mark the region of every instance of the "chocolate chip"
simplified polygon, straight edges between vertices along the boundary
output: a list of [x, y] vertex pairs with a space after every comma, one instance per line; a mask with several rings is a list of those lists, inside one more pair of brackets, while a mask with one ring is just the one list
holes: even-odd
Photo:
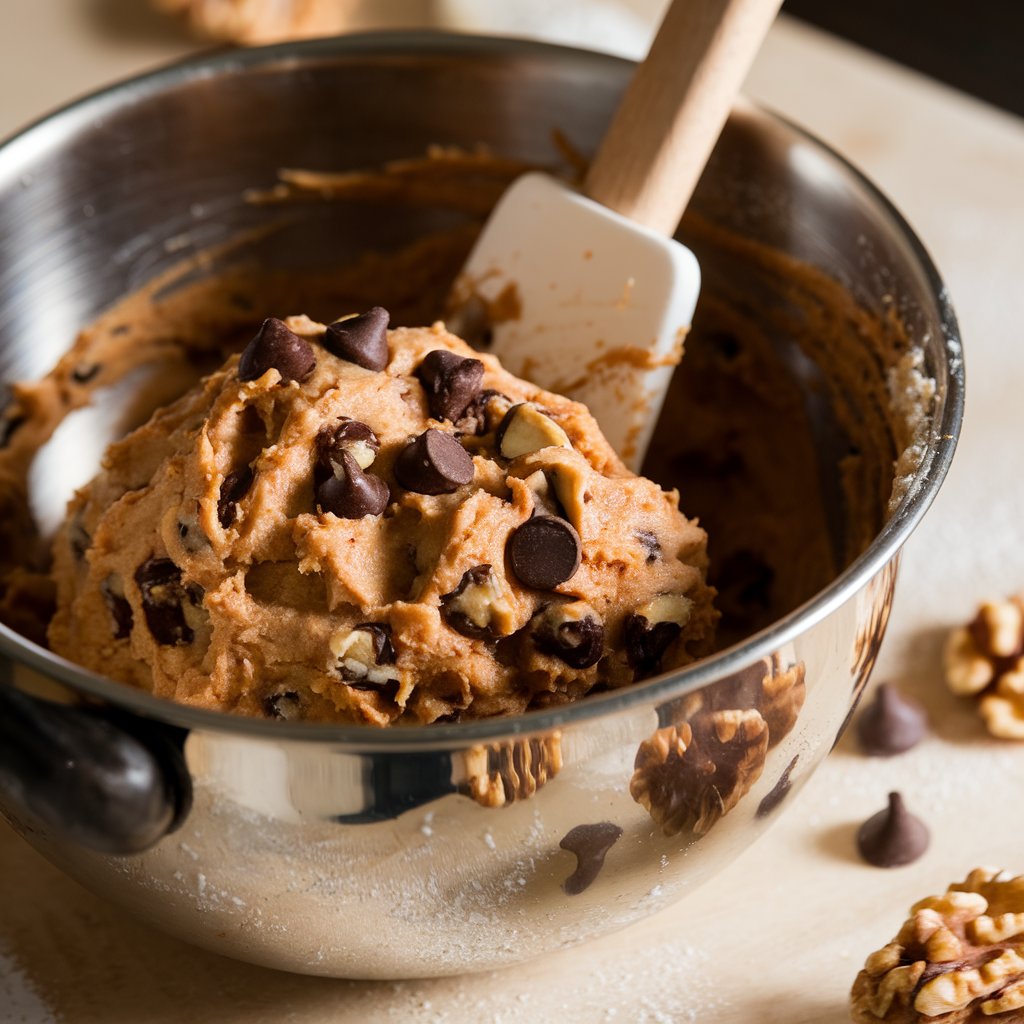
[[679, 623], [670, 621], [650, 622], [644, 615], [630, 614], [624, 622], [624, 641], [628, 660], [636, 671], [639, 678], [657, 672], [664, 655], [681, 634], [683, 628]]
[[636, 537], [647, 553], [646, 563], [651, 564], [657, 561], [662, 555], [662, 549], [659, 541], [657, 537], [653, 532], [645, 530], [641, 530], [636, 533]]
[[480, 394], [484, 372], [484, 364], [476, 359], [462, 357], [446, 349], [437, 349], [428, 353], [421, 363], [417, 372], [426, 393], [431, 414], [435, 419], [457, 421], [463, 414], [472, 401]]
[[[223, 480], [220, 488], [218, 500], [218, 517], [222, 526], [226, 529], [234, 523], [238, 512], [238, 503], [245, 496], [252, 484], [255, 474], [251, 466], [246, 466], [241, 469], [230, 473]], [[188, 531], [188, 527], [184, 526], [185, 532], [182, 536], [183, 541]]]
[[193, 636], [193, 631], [186, 622], [182, 607], [182, 600], [188, 595], [181, 581], [181, 570], [168, 558], [153, 558], [142, 564], [135, 573], [135, 580], [141, 592], [143, 610], [149, 630], [159, 644], [168, 646], [191, 643]]
[[570, 579], [576, 572], [581, 562], [581, 541], [578, 533], [567, 521], [556, 516], [543, 515], [536, 516], [524, 523], [512, 533], [507, 544], [507, 552], [513, 572], [524, 585], [537, 589], [549, 590]]
[[123, 639], [129, 637], [133, 624], [133, 614], [130, 604], [124, 596], [120, 581], [112, 577], [104, 581], [101, 585], [101, 591], [108, 609], [114, 622], [114, 629], [113, 634], [116, 639]]
[[68, 538], [71, 549], [77, 560], [83, 559], [91, 544], [91, 538], [84, 526], [82, 519], [84, 510], [80, 507], [71, 519], [68, 528]]
[[927, 716], [920, 703], [902, 695], [891, 685], [883, 683], [878, 686], [873, 702], [861, 713], [857, 723], [857, 735], [862, 750], [870, 756], [889, 756], [909, 750], [921, 740], [927, 731]]
[[372, 429], [365, 423], [342, 416], [337, 424], [324, 426], [315, 437], [316, 464], [314, 471], [314, 481], [317, 486], [338, 472], [342, 453], [347, 452], [355, 459], [361, 469], [366, 469], [373, 463], [380, 448], [379, 440]]
[[298, 693], [294, 691], [282, 691], [270, 695], [264, 699], [263, 704], [264, 711], [267, 717], [289, 721], [300, 719], [302, 712], [302, 703]]
[[396, 661], [396, 655], [392, 641], [392, 627], [386, 623], [364, 622], [352, 628], [368, 632], [371, 635], [374, 659], [377, 665], [393, 665]]
[[380, 371], [387, 366], [389, 359], [387, 339], [387, 330], [390, 320], [389, 312], [378, 305], [363, 314], [334, 322], [327, 329], [323, 339], [324, 347], [337, 356], [369, 370]]
[[788, 794], [792, 785], [791, 774], [799, 759], [799, 755], [795, 755], [791, 760], [774, 786], [759, 803], [756, 813], [757, 818], [765, 817], [771, 813], [781, 804]]
[[558, 658], [574, 669], [588, 668], [599, 661], [604, 649], [604, 627], [594, 614], [586, 614], [576, 617], [572, 617], [572, 606], [554, 605], [545, 609], [537, 618], [532, 634], [534, 644], [542, 652]]
[[510, 612], [507, 608], [496, 609], [496, 604], [502, 601], [503, 596], [497, 585], [491, 564], [482, 564], [471, 568], [465, 572], [455, 590], [440, 597], [440, 609], [442, 618], [448, 626], [460, 634], [473, 639], [495, 640], [504, 635], [496, 622], [495, 610]]
[[608, 852], [621, 836], [623, 831], [621, 827], [611, 822], [602, 822], [594, 824], [577, 826], [569, 831], [560, 842], [560, 847], [574, 854], [577, 859], [577, 869], [563, 882], [562, 889], [568, 896], [576, 895], [584, 891], [594, 882], [601, 870]]
[[496, 431], [507, 411], [513, 404], [512, 400], [502, 393], [493, 389], [486, 389], [476, 396], [464, 410], [455, 424], [458, 433], [479, 436]]
[[335, 464], [335, 472], [316, 488], [315, 497], [318, 512], [331, 513], [340, 518], [349, 519], [358, 519], [368, 516], [380, 516], [390, 503], [390, 490], [386, 482], [376, 475], [363, 471], [353, 455], [344, 450]]
[[81, 364], [75, 367], [71, 374], [72, 378], [76, 383], [83, 384], [87, 383], [96, 377], [101, 368], [100, 364], [94, 363], [92, 364]]
[[316, 358], [312, 347], [307, 341], [290, 330], [282, 320], [268, 317], [263, 323], [258, 332], [243, 351], [238, 367], [238, 380], [243, 381], [257, 380], [271, 368], [277, 369], [283, 381], [304, 381], [316, 367]]
[[6, 447], [16, 431], [26, 421], [27, 417], [16, 410], [14, 397], [7, 391], [0, 401], [0, 449]]
[[889, 868], [909, 864], [920, 858], [928, 848], [930, 839], [928, 828], [907, 810], [899, 792], [890, 792], [888, 807], [869, 818], [859, 829], [857, 835], [857, 845], [862, 858], [874, 866]]
[[473, 480], [474, 470], [472, 458], [455, 437], [450, 434], [431, 428], [409, 443], [399, 455], [394, 468], [396, 479], [407, 490], [430, 495], [450, 493]]

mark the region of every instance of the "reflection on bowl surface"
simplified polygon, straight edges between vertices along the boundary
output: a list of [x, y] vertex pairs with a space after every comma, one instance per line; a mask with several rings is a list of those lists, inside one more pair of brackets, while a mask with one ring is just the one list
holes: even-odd
[[[899, 548], [941, 484], [959, 426], [963, 387], [953, 320], [934, 270], [901, 218], [838, 157], [771, 115], [744, 107], [733, 113], [680, 235], [697, 252], [705, 279], [701, 304], [645, 469], [708, 528], [728, 650], [682, 674], [516, 719], [387, 732], [252, 721], [163, 704], [48, 657], [7, 628], [0, 635], [14, 685], [128, 710], [176, 727], [173, 741], [190, 774], [193, 803], [180, 829], [134, 858], [111, 857], [69, 842], [57, 822], [32, 818], [0, 784], [0, 807], [34, 845], [84, 883], [176, 934], [222, 953], [289, 970], [357, 977], [406, 977], [495, 968], [622, 927], [678, 900], [752, 842], [829, 750], [865, 682], [886, 624]], [[324, 41], [208, 58], [122, 86], [61, 113], [0, 150], [0, 229], [11, 242], [0, 255], [0, 377], [36, 379], [55, 363], [83, 324], [92, 323], [58, 392], [39, 394], [62, 412], [95, 391], [103, 401], [72, 414], [25, 471], [29, 498], [4, 509], [5, 551], [32, 552], [35, 536], [52, 528], [72, 488], [93, 473], [107, 439], [218, 364], [266, 316], [302, 312], [327, 323], [340, 312], [384, 304], [399, 324], [431, 322], [487, 208], [523, 164], [557, 165], [556, 128], [584, 155], [593, 149], [630, 69], [609, 57], [539, 45], [457, 37], [373, 36]], [[338, 174], [411, 157], [438, 143], [471, 151], [482, 142], [503, 159], [452, 156], [392, 167], [390, 173], [329, 178], [330, 198], [294, 179], [282, 201], [247, 202], [246, 189], [273, 190], [282, 165]], [[16, 619], [8, 592], [6, 621], [38, 639], [47, 593], [21, 580]], [[24, 427], [16, 392], [5, 416], [8, 439]], [[918, 402], [895, 402], [909, 381]]]

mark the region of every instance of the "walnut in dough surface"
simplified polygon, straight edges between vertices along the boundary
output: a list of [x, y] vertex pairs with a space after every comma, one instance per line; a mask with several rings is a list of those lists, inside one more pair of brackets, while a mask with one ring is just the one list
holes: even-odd
[[678, 511], [676, 494], [627, 472], [584, 407], [515, 378], [438, 325], [389, 331], [375, 352], [349, 351], [344, 320], [330, 327], [294, 316], [265, 334], [263, 351], [248, 349], [109, 449], [102, 472], [74, 498], [53, 554], [59, 606], [48, 635], [56, 653], [161, 696], [204, 707], [261, 716], [385, 724], [483, 717], [574, 700], [593, 690], [620, 687], [710, 652], [716, 615], [706, 577], [706, 535]]

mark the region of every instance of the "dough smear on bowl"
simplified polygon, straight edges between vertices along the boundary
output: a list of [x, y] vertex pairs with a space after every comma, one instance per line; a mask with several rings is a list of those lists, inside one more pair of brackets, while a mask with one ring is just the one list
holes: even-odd
[[706, 534], [678, 510], [678, 495], [626, 470], [584, 407], [509, 375], [493, 357], [475, 352], [442, 326], [386, 330], [389, 314], [379, 308], [325, 327], [303, 316], [267, 321], [244, 351], [109, 449], [101, 473], [75, 496], [53, 549], [58, 608], [48, 634], [53, 651], [114, 678], [188, 704], [259, 716], [370, 723], [429, 722], [512, 714], [628, 685], [711, 652], [716, 614], [706, 576]]

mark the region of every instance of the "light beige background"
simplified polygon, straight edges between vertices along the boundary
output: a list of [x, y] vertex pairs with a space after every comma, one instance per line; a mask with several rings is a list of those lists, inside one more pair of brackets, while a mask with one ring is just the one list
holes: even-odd
[[[621, 934], [508, 972], [429, 982], [363, 984], [284, 976], [222, 960], [161, 936], [67, 881], [0, 825], [0, 1021], [61, 1021], [118, 1024], [219, 1021], [237, 1024], [391, 1021], [698, 1021], [716, 1024], [838, 1024], [846, 1019], [846, 992], [866, 953], [891, 937], [908, 903], [985, 862], [1024, 872], [1024, 841], [1018, 810], [1024, 777], [1024, 748], [986, 739], [971, 711], [943, 693], [939, 659], [942, 634], [986, 596], [1024, 588], [1024, 348], [1024, 124], [1015, 119], [785, 20], [773, 31], [747, 85], [750, 94], [819, 134], [863, 168], [895, 201], [924, 239], [947, 281], [962, 323], [969, 378], [968, 418], [956, 462], [937, 504], [906, 549], [894, 617], [875, 679], [892, 679], [927, 702], [936, 735], [914, 751], [893, 761], [867, 761], [845, 741], [766, 837], [688, 903]], [[194, 45], [149, 15], [141, 0], [6, 0], [17, 12], [0, 39], [0, 133], [83, 91], [193, 50]], [[881, 806], [894, 786], [933, 828], [933, 847], [917, 865], [887, 872], [860, 865], [852, 851], [855, 826]]]

